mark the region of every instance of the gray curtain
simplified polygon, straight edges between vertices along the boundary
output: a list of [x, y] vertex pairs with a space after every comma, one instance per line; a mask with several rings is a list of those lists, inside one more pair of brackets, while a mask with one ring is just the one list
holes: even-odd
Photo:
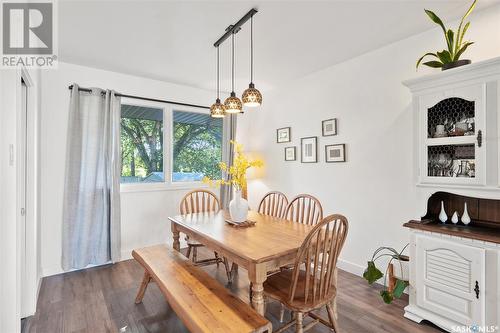
[[95, 89], [90, 92], [79, 91], [77, 85], [73, 84], [70, 103], [68, 126], [63, 216], [62, 266], [64, 270], [84, 268], [90, 264], [96, 265], [118, 261], [120, 257], [120, 164], [120, 98], [115, 96], [114, 91]]
[[[232, 113], [231, 115], [224, 117], [223, 128], [222, 151], [222, 161], [226, 163], [229, 167], [232, 165], [234, 157], [234, 152], [233, 145], [229, 142], [236, 139], [237, 115]], [[232, 197], [232, 190], [231, 186], [224, 185], [220, 187], [220, 197], [222, 209], [227, 209], [230, 201]]]

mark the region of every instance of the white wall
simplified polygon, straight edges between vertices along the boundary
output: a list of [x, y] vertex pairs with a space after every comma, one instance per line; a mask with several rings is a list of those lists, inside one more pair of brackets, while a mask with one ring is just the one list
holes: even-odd
[[[44, 276], [61, 273], [61, 243], [65, 158], [67, 131], [67, 120], [70, 94], [68, 88], [69, 84], [76, 83], [84, 87], [95, 87], [113, 89], [121, 93], [209, 106], [212, 101], [213, 93], [203, 90], [112, 72], [60, 62], [58, 70], [46, 70], [42, 76], [42, 98], [41, 137], [41, 180], [42, 200], [41, 204], [43, 208], [41, 220], [42, 228], [41, 238], [42, 254], [41, 260], [42, 272]], [[130, 257], [131, 250], [138, 247], [171, 241], [170, 225], [167, 216], [178, 214], [178, 204], [187, 189], [165, 190], [130, 192], [122, 192], [121, 201], [122, 257]]]
[[[322, 202], [325, 214], [342, 213], [348, 218], [350, 226], [348, 240], [341, 256], [343, 268], [360, 274], [376, 248], [383, 245], [401, 248], [409, 241], [408, 232], [402, 227], [403, 223], [424, 213], [417, 208], [413, 154], [413, 130], [410, 92], [401, 84], [403, 80], [436, 70], [422, 70], [415, 72], [415, 60], [422, 54], [442, 48], [444, 43], [441, 31], [434, 29], [371, 52], [289, 83], [264, 95], [263, 105], [260, 110], [246, 113], [239, 123], [239, 137], [248, 151], [261, 151], [266, 163], [266, 177], [262, 180], [249, 184], [250, 203], [254, 208], [263, 194], [270, 189], [283, 191], [290, 196], [305, 192], [317, 196]], [[475, 62], [500, 55], [500, 5], [472, 15], [468, 38], [476, 42], [465, 55]], [[318, 136], [319, 164], [300, 164], [300, 137]], [[324, 163], [324, 145], [336, 143], [347, 143], [347, 163]], [[338, 117], [338, 136], [321, 137], [321, 120]], [[292, 142], [276, 144], [276, 128], [291, 126]], [[284, 150], [285, 146], [297, 146], [297, 162], [284, 162]], [[340, 49], [350, 45], [337, 45]], [[315, 61], [312, 53], [309, 61]]]

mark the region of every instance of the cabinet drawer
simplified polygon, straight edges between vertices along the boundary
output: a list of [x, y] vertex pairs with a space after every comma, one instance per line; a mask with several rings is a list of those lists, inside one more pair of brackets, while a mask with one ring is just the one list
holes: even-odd
[[437, 237], [418, 235], [416, 239], [416, 276], [417, 302], [419, 306], [463, 325], [484, 325], [485, 319], [484, 307], [485, 250], [483, 249], [461, 244], [457, 242], [448, 241]]

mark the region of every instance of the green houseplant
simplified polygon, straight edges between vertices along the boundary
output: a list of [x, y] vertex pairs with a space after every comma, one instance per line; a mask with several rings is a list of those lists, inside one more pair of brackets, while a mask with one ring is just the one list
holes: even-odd
[[[394, 248], [386, 247], [379, 247], [373, 254], [371, 260], [367, 262], [367, 267], [364, 272], [363, 277], [367, 280], [370, 285], [384, 276], [384, 287], [380, 294], [385, 303], [390, 304], [394, 298], [400, 298], [406, 288], [409, 284], [408, 280], [409, 276], [404, 276], [403, 262], [408, 262], [409, 258], [402, 254], [408, 246], [408, 244], [398, 253]], [[394, 286], [391, 291], [387, 286], [388, 272], [390, 266], [395, 260], [400, 267], [400, 276], [394, 278]], [[375, 262], [379, 259], [385, 257], [389, 257], [390, 259], [387, 266], [385, 275], [376, 267]]]
[[[454, 31], [450, 29], [447, 29], [441, 19], [432, 11], [425, 9], [425, 12], [432, 21], [440, 26], [443, 31], [447, 45], [447, 49], [433, 53], [430, 52], [425, 54], [417, 60], [416, 67], [418, 68], [420, 64], [435, 68], [440, 68], [444, 70], [468, 64], [470, 64], [470, 60], [463, 59], [461, 60], [460, 58], [467, 48], [475, 42], [464, 41], [464, 36], [470, 26], [470, 22], [467, 22], [464, 26], [464, 22], [471, 13], [475, 7], [477, 0], [474, 1], [462, 18], [457, 31]], [[432, 60], [422, 63], [423, 59], [427, 57], [433, 57], [437, 60]]]

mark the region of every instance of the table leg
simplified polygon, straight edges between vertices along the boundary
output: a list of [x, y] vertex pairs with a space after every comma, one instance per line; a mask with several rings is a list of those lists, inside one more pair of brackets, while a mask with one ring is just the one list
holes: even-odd
[[171, 229], [173, 236], [173, 246], [174, 250], [180, 251], [180, 233], [177, 229], [176, 224], [173, 222], [171, 222]]
[[264, 297], [263, 290], [263, 284], [267, 277], [266, 266], [265, 264], [256, 264], [248, 268], [249, 278], [252, 284], [252, 306], [259, 314], [264, 315], [265, 311]]

